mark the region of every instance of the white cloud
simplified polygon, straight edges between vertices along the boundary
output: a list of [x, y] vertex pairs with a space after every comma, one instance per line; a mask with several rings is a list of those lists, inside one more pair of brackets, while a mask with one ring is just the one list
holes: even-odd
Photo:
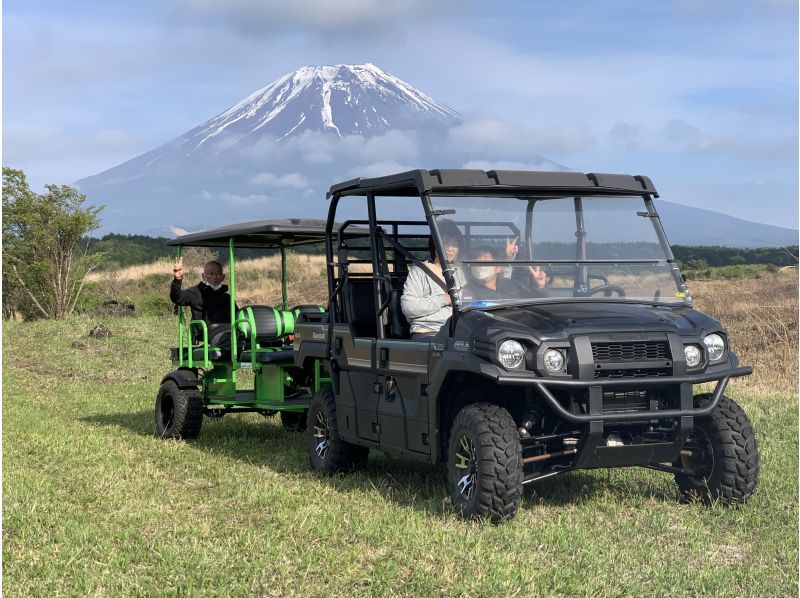
[[521, 162], [517, 161], [498, 161], [476, 160], [463, 164], [462, 168], [483, 170], [487, 171], [492, 170], [551, 171], [558, 171], [566, 169], [563, 166], [548, 160], [543, 159], [538, 161]]
[[175, 225], [170, 225], [169, 228], [170, 232], [177, 237], [186, 235], [191, 233], [185, 229]]
[[393, 160], [386, 160], [365, 164], [359, 165], [353, 168], [348, 172], [348, 176], [353, 178], [360, 177], [366, 178], [384, 176], [390, 174], [402, 172], [414, 169], [417, 167], [399, 163]]
[[567, 123], [543, 127], [531, 128], [515, 123], [493, 118], [481, 118], [467, 121], [449, 131], [449, 141], [453, 149], [473, 153], [477, 152], [496, 160], [504, 160], [525, 158], [532, 153], [557, 151], [561, 152], [580, 151], [594, 144], [594, 139], [588, 127], [580, 123]]
[[306, 177], [301, 174], [296, 172], [279, 175], [267, 172], [261, 172], [250, 178], [249, 182], [252, 186], [267, 187], [275, 187], [301, 190], [309, 187], [309, 182]]
[[350, 34], [355, 29], [360, 29], [364, 36], [372, 30], [390, 28], [415, 17], [426, 16], [444, 11], [451, 2], [440, 2], [433, 4], [425, 0], [338, 0], [334, 2], [327, 0], [293, 0], [289, 2], [282, 0], [229, 0], [222, 2], [215, 0], [175, 0], [173, 8], [173, 18], [181, 22], [226, 25], [248, 34], [262, 34], [266, 31], [307, 29], [324, 33], [340, 32]]
[[638, 150], [641, 146], [642, 125], [625, 122], [615, 122], [608, 134], [613, 142], [623, 145], [627, 150]]
[[256, 194], [242, 195], [226, 192], [218, 193], [218, 198], [225, 203], [236, 206], [244, 206], [259, 205], [268, 203], [271, 201], [271, 197], [263, 194]]

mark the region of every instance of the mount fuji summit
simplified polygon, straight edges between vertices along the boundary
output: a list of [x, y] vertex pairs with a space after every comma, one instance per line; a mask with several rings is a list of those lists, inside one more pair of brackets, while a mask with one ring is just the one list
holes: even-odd
[[250, 148], [272, 149], [271, 159], [291, 140], [312, 133], [323, 133], [339, 139], [352, 136], [368, 138], [384, 135], [391, 131], [413, 131], [427, 135], [441, 135], [462, 121], [460, 115], [454, 110], [438, 102], [407, 83], [372, 64], [360, 65], [306, 66], [284, 76], [245, 98], [227, 110], [163, 145], [108, 170], [75, 183], [82, 189], [132, 181], [180, 166], [188, 167], [213, 160], [217, 166], [228, 157], [252, 156], [259, 151]]

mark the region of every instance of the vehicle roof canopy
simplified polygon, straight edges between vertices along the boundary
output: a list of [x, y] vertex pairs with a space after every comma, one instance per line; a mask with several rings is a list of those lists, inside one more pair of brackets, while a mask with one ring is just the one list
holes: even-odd
[[375, 178], [358, 178], [332, 185], [327, 196], [365, 195], [370, 192], [381, 195], [400, 196], [418, 196], [424, 193], [472, 194], [549, 196], [556, 195], [622, 195], [641, 196], [646, 193], [658, 198], [658, 193], [648, 177], [617, 174], [566, 172], [455, 169], [442, 169], [430, 170], [419, 169]]
[[325, 240], [325, 233], [326, 221], [319, 219], [305, 219], [294, 218], [288, 219], [253, 221], [223, 226], [181, 236], [167, 242], [167, 245], [178, 246], [226, 247], [232, 237], [236, 247], [249, 247], [270, 248], [289, 247], [321, 242]]

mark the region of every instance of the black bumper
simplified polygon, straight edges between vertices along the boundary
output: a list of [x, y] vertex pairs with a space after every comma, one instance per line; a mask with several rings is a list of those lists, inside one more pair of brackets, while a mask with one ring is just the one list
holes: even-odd
[[[706, 415], [714, 409], [725, 390], [730, 378], [752, 374], [752, 367], [735, 367], [719, 371], [675, 377], [667, 377], [585, 380], [544, 378], [530, 372], [513, 373], [509, 372], [496, 377], [499, 384], [530, 386], [537, 390], [550, 407], [564, 420], [575, 423], [601, 422], [608, 421], [620, 422], [643, 421], [689, 417], [697, 417]], [[602, 413], [602, 389], [611, 387], [615, 389], [634, 388], [640, 389], [671, 386], [682, 385], [681, 409], [652, 410], [618, 413]], [[585, 389], [589, 391], [590, 403], [590, 414], [575, 414], [566, 409], [551, 392], [549, 388]], [[718, 381], [710, 402], [696, 408], [691, 401], [691, 385]]]

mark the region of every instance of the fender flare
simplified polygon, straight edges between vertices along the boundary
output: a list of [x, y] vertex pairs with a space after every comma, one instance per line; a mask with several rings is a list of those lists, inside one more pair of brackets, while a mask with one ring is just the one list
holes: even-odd
[[198, 377], [196, 369], [184, 368], [179, 368], [168, 373], [162, 378], [161, 383], [162, 384], [169, 380], [174, 382], [181, 390], [186, 389], [195, 389], [202, 385], [202, 380]]

